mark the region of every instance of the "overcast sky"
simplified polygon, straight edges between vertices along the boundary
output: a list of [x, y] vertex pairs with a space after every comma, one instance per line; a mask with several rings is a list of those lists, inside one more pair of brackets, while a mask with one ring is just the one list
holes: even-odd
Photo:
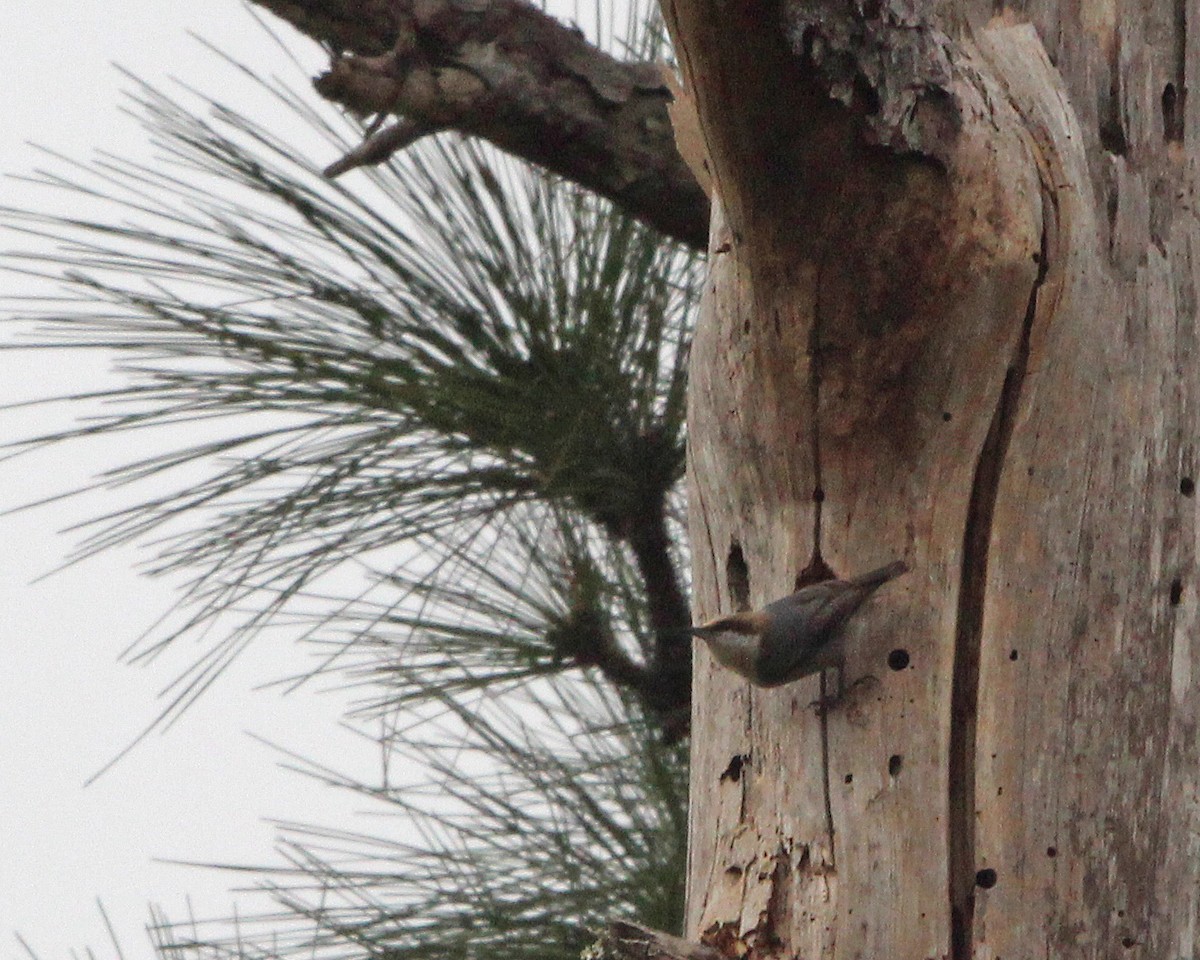
[[[151, 955], [143, 930], [149, 902], [162, 905], [171, 916], [183, 918], [187, 894], [198, 916], [229, 915], [236, 897], [226, 891], [246, 877], [154, 862], [156, 858], [259, 864], [275, 862], [267, 817], [345, 825], [357, 804], [277, 766], [276, 756], [245, 733], [249, 732], [369, 779], [375, 758], [363, 742], [337, 726], [345, 701], [341, 693], [304, 689], [287, 697], [254, 686], [297, 670], [296, 650], [284, 642], [262, 642], [168, 733], [151, 738], [91, 787], [82, 784], [155, 717], [158, 692], [189, 659], [186, 649], [169, 662], [142, 669], [118, 665], [118, 654], [172, 604], [171, 584], [139, 577], [133, 568], [148, 556], [129, 550], [111, 552], [34, 584], [33, 579], [61, 562], [74, 542], [61, 528], [94, 514], [103, 500], [91, 499], [0, 517], [0, 791], [0, 959], [24, 957], [16, 931], [46, 960], [91, 946], [99, 957], [113, 956], [95, 900], [103, 899], [129, 959]], [[236, 0], [196, 0], [184, 5], [155, 0], [39, 0], [36, 4], [0, 3], [0, 55], [6, 67], [0, 106], [0, 174], [20, 174], [47, 162], [26, 144], [28, 140], [82, 161], [99, 148], [137, 155], [144, 138], [134, 123], [121, 115], [122, 91], [130, 86], [114, 63], [158, 85], [176, 77], [204, 89], [215, 60], [187, 31], [270, 73], [293, 69]], [[0, 466], [0, 506], [9, 507], [73, 485], [128, 456], [128, 450], [107, 442], [63, 446]], [[0, 402], [46, 396], [114, 382], [99, 358], [0, 353]], [[34, 409], [0, 414], [0, 439], [64, 424], [62, 410]], [[0, 181], [0, 205], [45, 205], [7, 176]], [[0, 271], [0, 294], [19, 293], [26, 282]], [[238, 92], [224, 73], [220, 93], [235, 104]], [[297, 39], [294, 46], [317, 64], [316, 49]]]

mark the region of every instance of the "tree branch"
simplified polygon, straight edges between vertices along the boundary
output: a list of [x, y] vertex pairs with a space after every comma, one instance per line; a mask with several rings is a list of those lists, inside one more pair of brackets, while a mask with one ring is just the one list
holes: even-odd
[[436, 131], [436, 129], [407, 119], [400, 119], [392, 125], [368, 134], [360, 145], [339, 160], [325, 168], [323, 175], [331, 179], [360, 166], [374, 165], [384, 162], [393, 154], [409, 146], [420, 138]]
[[602, 960], [727, 960], [726, 955], [713, 947], [689, 941], [636, 924], [616, 920], [610, 924], [605, 934], [585, 956], [598, 958]]
[[395, 113], [417, 126], [453, 129], [476, 136], [613, 200], [620, 208], [668, 235], [699, 249], [707, 245], [708, 199], [677, 150], [666, 108], [671, 96], [656, 64], [620, 62], [587, 42], [576, 31], [520, 0], [253, 0], [333, 50], [331, 69], [314, 82], [321, 95], [359, 114]]
[[666, 716], [690, 708], [692, 656], [692, 638], [683, 629], [691, 623], [689, 606], [684, 596], [671, 555], [665, 516], [665, 500], [660, 496], [653, 508], [646, 511], [627, 533], [627, 540], [645, 585], [651, 625], [655, 633], [655, 650], [650, 666], [646, 695], [657, 711]]

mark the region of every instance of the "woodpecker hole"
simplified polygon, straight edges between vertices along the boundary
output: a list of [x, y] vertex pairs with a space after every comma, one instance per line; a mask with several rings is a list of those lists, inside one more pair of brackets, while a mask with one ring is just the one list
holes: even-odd
[[952, 416], [951, 412], [947, 411], [943, 411], [942, 416], [942, 420], [947, 423], [952, 421]]
[[1046, 850], [1046, 855], [1050, 858], [1055, 858], [1057, 855], [1057, 848], [1054, 846], [1048, 846]]
[[1192, 477], [1186, 477], [1181, 478], [1179, 487], [1181, 495], [1189, 497], [1193, 496], [1195, 492], [1195, 483]]
[[844, 783], [848, 785], [852, 783], [853, 779], [853, 774], [847, 773], [844, 778]]
[[890, 669], [894, 671], [900, 671], [906, 668], [910, 663], [911, 658], [908, 652], [902, 648], [898, 648], [893, 650], [888, 654], [887, 663]]
[[902, 756], [898, 754], [893, 754], [888, 761], [888, 771], [891, 776], [894, 777], [898, 776], [902, 768]]
[[1183, 140], [1184, 130], [1184, 113], [1183, 104], [1184, 94], [1178, 91], [1174, 83], [1167, 83], [1164, 88], [1161, 97], [1164, 140], [1178, 142]]
[[1137, 945], [1137, 940], [1129, 935], [1121, 939], [1122, 946], [1127, 949], [1131, 948]]
[[721, 774], [719, 778], [719, 782], [731, 781], [735, 783], [739, 782], [744, 767], [750, 760], [750, 754], [736, 754], [731, 759], [727, 767]]
[[1170, 585], [1169, 596], [1169, 601], [1172, 606], [1178, 606], [1181, 602], [1183, 590], [1183, 585], [1180, 578], [1175, 578]]
[[1019, 655], [1018, 650], [1014, 649], [1010, 651], [1009, 657], [1010, 661], [1016, 661], [1019, 659]]
[[727, 587], [734, 604], [735, 609], [744, 610], [749, 608], [749, 599], [750, 589], [748, 568], [741, 545], [736, 541], [732, 541], [727, 557], [726, 568]]
[[985, 868], [980, 870], [976, 873], [975, 880], [977, 886], [983, 889], [992, 889], [996, 884], [998, 879], [996, 870], [989, 868]]

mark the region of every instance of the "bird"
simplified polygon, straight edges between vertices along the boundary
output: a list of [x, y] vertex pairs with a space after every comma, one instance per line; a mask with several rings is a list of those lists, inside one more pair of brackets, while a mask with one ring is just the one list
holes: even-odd
[[687, 632], [705, 641], [717, 661], [761, 687], [778, 687], [830, 668], [841, 670], [844, 661], [843, 636], [846, 623], [878, 587], [908, 571], [907, 563], [898, 560], [849, 580], [831, 579], [808, 585], [757, 610], [739, 612], [688, 628]]

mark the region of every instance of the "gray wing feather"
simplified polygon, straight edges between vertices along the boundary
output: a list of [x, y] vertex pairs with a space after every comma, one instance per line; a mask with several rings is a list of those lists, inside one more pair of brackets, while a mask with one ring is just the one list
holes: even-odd
[[759, 675], [767, 685], [780, 685], [821, 670], [837, 659], [835, 645], [850, 617], [879, 586], [908, 569], [900, 560], [849, 581], [828, 581], [811, 585], [764, 608], [771, 618], [771, 625], [766, 632], [758, 664]]

